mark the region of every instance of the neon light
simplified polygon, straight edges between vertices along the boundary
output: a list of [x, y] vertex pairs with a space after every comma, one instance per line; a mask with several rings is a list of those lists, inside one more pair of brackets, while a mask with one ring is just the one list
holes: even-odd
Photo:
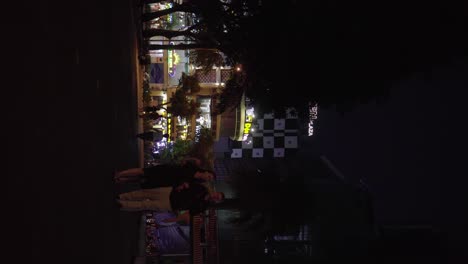
[[311, 103], [309, 103], [309, 117], [308, 132], [308, 136], [312, 136], [314, 132], [314, 119], [315, 121], [318, 117], [318, 106], [316, 103], [313, 107]]
[[168, 117], [167, 122], [167, 133], [169, 136], [167, 140], [168, 140], [169, 143], [171, 140], [171, 136], [172, 132], [171, 127], [171, 119], [172, 118]]
[[[176, 72], [176, 66], [180, 61], [180, 56], [173, 50], [168, 50], [168, 73], [170, 77], [174, 77]], [[170, 43], [173, 45], [173, 42]]]
[[252, 123], [248, 122], [250, 123], [245, 123], [244, 126], [244, 134], [248, 134], [250, 130]]
[[243, 141], [247, 140], [251, 131], [253, 131], [252, 126], [253, 120], [255, 115], [254, 114], [254, 108], [252, 107], [247, 109], [246, 110], [246, 115], [244, 124], [243, 137], [242, 141]]
[[173, 52], [174, 60], [174, 65], [177, 65], [180, 61], [180, 56], [175, 52]]

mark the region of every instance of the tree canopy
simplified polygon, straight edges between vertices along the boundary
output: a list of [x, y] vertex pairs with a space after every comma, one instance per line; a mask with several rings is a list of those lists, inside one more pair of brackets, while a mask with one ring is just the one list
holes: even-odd
[[168, 105], [166, 110], [174, 116], [189, 117], [194, 115], [198, 113], [199, 109], [199, 104], [194, 100], [188, 97], [200, 91], [201, 87], [199, 83], [197, 77], [183, 73], [179, 81], [179, 84], [176, 90], [172, 95], [170, 100], [163, 105]]
[[[390, 4], [367, 1], [312, 1], [286, 0], [281, 2], [252, 0], [210, 1], [206, 0], [193, 0], [178, 6], [174, 6], [174, 10], [189, 12], [197, 17], [196, 23], [189, 29], [174, 34], [184, 34], [192, 43], [177, 48], [203, 48], [218, 49], [236, 64], [241, 64], [246, 79], [243, 83], [245, 94], [262, 108], [282, 108], [294, 105], [299, 111], [305, 110], [310, 101], [318, 102], [322, 106], [336, 105], [338, 110], [345, 111], [352, 109], [356, 105], [374, 100], [385, 100], [389, 94], [389, 87], [395, 82], [410, 77], [413, 72], [426, 72], [431, 64], [440, 63], [450, 58], [451, 51], [455, 46], [462, 47], [463, 28], [459, 27], [462, 14], [450, 13], [447, 5], [434, 5], [430, 3], [409, 3], [405, 1], [394, 1]], [[156, 17], [164, 13], [154, 13], [145, 17]]]

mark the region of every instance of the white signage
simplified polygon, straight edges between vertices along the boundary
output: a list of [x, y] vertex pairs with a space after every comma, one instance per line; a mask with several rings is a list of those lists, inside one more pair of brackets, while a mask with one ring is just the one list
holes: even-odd
[[314, 120], [316, 120], [318, 116], [318, 106], [317, 104], [313, 105], [311, 104], [313, 103], [309, 103], [309, 117], [308, 132], [308, 136], [312, 136], [314, 131]]

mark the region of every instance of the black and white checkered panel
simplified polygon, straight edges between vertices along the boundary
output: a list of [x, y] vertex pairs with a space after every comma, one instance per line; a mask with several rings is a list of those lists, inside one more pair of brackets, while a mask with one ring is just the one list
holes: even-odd
[[249, 137], [246, 141], [232, 141], [232, 147], [231, 158], [259, 158], [268, 157], [281, 158], [297, 150], [298, 146], [298, 123], [297, 116], [293, 115], [288, 112], [285, 119], [275, 119], [273, 114], [265, 114], [264, 118], [256, 120], [256, 129]]
[[283, 158], [289, 155], [291, 155], [297, 152], [297, 149], [276, 148], [274, 149], [260, 149], [262, 148], [254, 149], [243, 149], [239, 148], [237, 149], [233, 149], [229, 156], [232, 158]]

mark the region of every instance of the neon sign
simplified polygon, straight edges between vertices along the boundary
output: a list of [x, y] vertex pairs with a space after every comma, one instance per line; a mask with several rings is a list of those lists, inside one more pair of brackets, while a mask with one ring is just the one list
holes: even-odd
[[244, 124], [243, 137], [242, 141], [248, 140], [247, 139], [250, 133], [252, 126], [253, 118], [255, 117], [254, 112], [254, 108], [252, 107], [246, 110], [246, 115]]
[[316, 103], [313, 107], [311, 102], [310, 104], [309, 102], [309, 117], [308, 132], [308, 136], [312, 136], [314, 132], [313, 125], [314, 127], [314, 119], [315, 121], [318, 117], [318, 106]]
[[168, 115], [167, 122], [167, 133], [169, 136], [167, 140], [169, 142], [171, 141], [171, 137], [170, 137], [172, 133], [171, 119], [173, 119], [169, 116]]
[[[168, 50], [168, 73], [170, 77], [174, 77], [176, 73], [176, 66], [180, 61], [180, 56], [173, 50]], [[171, 44], [173, 44], [172, 41]]]
[[244, 136], [247, 136], [249, 134], [251, 127], [252, 123], [250, 122], [248, 122], [244, 124]]

